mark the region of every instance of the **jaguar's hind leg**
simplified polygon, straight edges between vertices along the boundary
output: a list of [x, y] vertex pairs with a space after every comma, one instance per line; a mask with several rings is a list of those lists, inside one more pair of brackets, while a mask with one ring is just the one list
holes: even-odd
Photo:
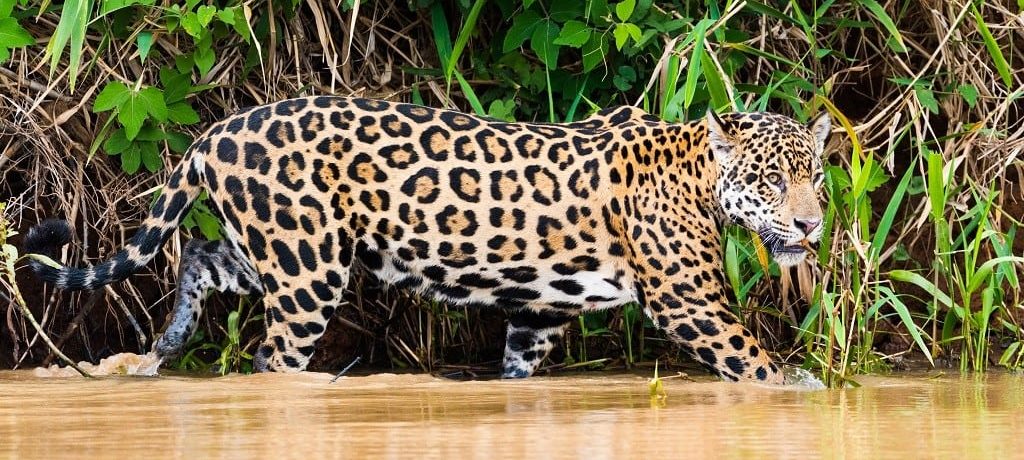
[[506, 341], [502, 371], [502, 378], [523, 378], [531, 376], [552, 350], [561, 344], [566, 328], [575, 316], [556, 313], [544, 312], [528, 309], [524, 309], [511, 314], [507, 328]]
[[259, 371], [296, 372], [305, 370], [315, 349], [315, 343], [324, 332], [327, 324], [340, 302], [348, 276], [348, 267], [335, 266], [324, 273], [312, 273], [307, 284], [280, 283], [270, 274], [261, 275], [268, 290], [264, 299], [267, 336], [254, 355], [254, 368]]
[[162, 336], [158, 339], [153, 348], [157, 355], [162, 358], [178, 356], [188, 340], [197, 329], [198, 320], [202, 312], [202, 301], [207, 291], [213, 289], [222, 292], [231, 292], [239, 294], [262, 294], [262, 288], [256, 271], [236, 246], [227, 241], [208, 242], [200, 240], [192, 240], [186, 245], [179, 267], [177, 297], [171, 320]]

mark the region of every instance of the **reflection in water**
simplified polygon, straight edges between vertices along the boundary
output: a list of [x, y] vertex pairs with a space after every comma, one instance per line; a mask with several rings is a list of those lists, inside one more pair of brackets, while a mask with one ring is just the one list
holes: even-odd
[[1024, 451], [1024, 377], [993, 373], [977, 377], [870, 377], [861, 379], [864, 386], [858, 389], [809, 391], [714, 382], [664, 381], [669, 396], [665, 407], [652, 407], [645, 378], [632, 375], [541, 377], [520, 381], [449, 381], [421, 375], [379, 375], [343, 378], [331, 385], [327, 374], [229, 376], [220, 378], [129, 377], [42, 379], [22, 372], [0, 372], [0, 457], [136, 457], [157, 455], [187, 458], [275, 456], [370, 457], [521, 458], [525, 457], [630, 458], [659, 456], [733, 458], [897, 458], [1011, 457]]

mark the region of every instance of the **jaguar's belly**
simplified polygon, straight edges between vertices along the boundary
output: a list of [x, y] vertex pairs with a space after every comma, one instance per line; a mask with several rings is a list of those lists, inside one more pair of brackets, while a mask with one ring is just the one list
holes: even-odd
[[492, 264], [484, 262], [458, 267], [427, 260], [408, 261], [389, 251], [379, 251], [381, 259], [377, 269], [367, 267], [381, 282], [420, 293], [434, 299], [461, 305], [485, 307], [514, 308], [526, 306], [557, 309], [576, 312], [617, 307], [635, 300], [633, 288], [626, 280], [625, 264], [611, 263], [597, 264], [597, 270], [586, 270], [594, 265], [587, 256], [580, 256], [562, 263], [555, 261], [542, 266], [511, 262]]

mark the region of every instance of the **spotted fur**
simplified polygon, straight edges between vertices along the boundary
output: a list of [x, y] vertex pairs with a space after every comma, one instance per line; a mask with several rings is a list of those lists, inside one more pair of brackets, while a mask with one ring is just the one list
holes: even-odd
[[[819, 239], [821, 215], [815, 189], [821, 181], [823, 145], [830, 126], [826, 116], [807, 127], [780, 115], [761, 113], [713, 116], [687, 124], [667, 124], [631, 107], [607, 110], [581, 122], [569, 124], [504, 123], [452, 111], [365, 99], [310, 97], [251, 108], [215, 124], [193, 144], [132, 240], [112, 258], [91, 268], [53, 268], [37, 262], [32, 265], [43, 278], [65, 289], [92, 289], [123, 279], [148, 263], [179, 224], [202, 188], [208, 190], [211, 206], [222, 216], [225, 239], [217, 243], [194, 242], [186, 248], [180, 271], [177, 303], [170, 326], [154, 347], [160, 356], [176, 355], [195, 328], [202, 294], [208, 289], [264, 295], [267, 336], [255, 355], [257, 370], [297, 371], [305, 368], [326, 325], [341, 300], [352, 267], [360, 266], [384, 282], [453, 304], [505, 309], [510, 312], [503, 376], [528, 377], [561, 340], [566, 325], [581, 313], [638, 301], [659, 328], [701, 362], [726, 379], [783, 382], [778, 366], [728, 308], [720, 252], [720, 224], [731, 221], [757, 231], [780, 264], [791, 265], [804, 258], [799, 241]], [[70, 239], [68, 224], [51, 220], [31, 230], [26, 241], [32, 251], [51, 254]]]

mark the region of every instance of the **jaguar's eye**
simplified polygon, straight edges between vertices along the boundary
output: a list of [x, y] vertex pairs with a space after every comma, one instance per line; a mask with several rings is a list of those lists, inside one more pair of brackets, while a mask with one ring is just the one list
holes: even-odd
[[778, 186], [782, 186], [783, 180], [781, 174], [775, 172], [771, 172], [766, 177], [767, 181], [773, 185]]

